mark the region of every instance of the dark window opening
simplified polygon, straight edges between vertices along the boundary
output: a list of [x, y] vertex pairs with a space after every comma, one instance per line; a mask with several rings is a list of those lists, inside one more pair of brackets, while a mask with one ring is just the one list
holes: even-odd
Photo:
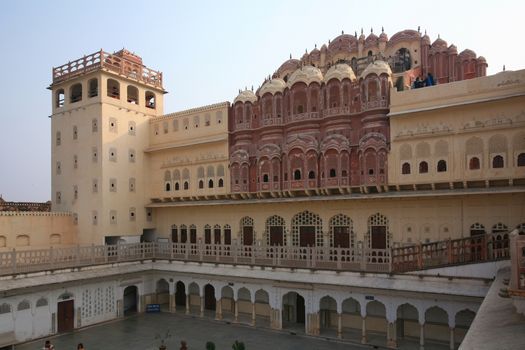
[[74, 84], [70, 89], [70, 102], [73, 103], [77, 102], [82, 100], [82, 86], [79, 82], [78, 84]]
[[65, 98], [65, 94], [63, 89], [61, 89], [56, 92], [56, 103], [55, 103], [57, 108], [64, 106]]
[[198, 189], [203, 189], [204, 188], [204, 184], [203, 180], [200, 180], [199, 183], [198, 187], [200, 188]]
[[96, 78], [90, 80], [88, 86], [89, 84], [88, 91], [88, 97], [90, 98], [98, 96], [98, 81]]
[[185, 184], [183, 185], [184, 189], [184, 190], [188, 190], [189, 188], [189, 184], [187, 181], [183, 183]]
[[298, 169], [294, 171], [294, 180], [301, 180], [301, 171]]
[[445, 160], [439, 160], [437, 166], [437, 172], [446, 172], [447, 170], [447, 165]]
[[498, 155], [493, 158], [492, 165], [493, 168], [503, 168], [504, 166], [504, 160], [502, 156]]
[[147, 108], [150, 108], [155, 109], [156, 107], [156, 98], [154, 93], [149, 91], [146, 91], [145, 98], [145, 104]]
[[269, 182], [269, 178], [268, 174], [264, 174], [263, 177], [263, 182], [265, 183]]
[[332, 168], [333, 169], [330, 169], [329, 173], [329, 177], [331, 178], [336, 177], [336, 169]]
[[525, 166], [525, 153], [520, 153], [517, 158], [517, 166], [520, 167]]
[[405, 174], [410, 174], [411, 172], [410, 164], [408, 163], [403, 163], [402, 168], [402, 174], [407, 175]]
[[315, 179], [315, 172], [313, 171], [309, 171], [308, 176], [309, 179]]
[[428, 173], [428, 163], [424, 161], [422, 162], [420, 162], [419, 167], [419, 172], [420, 174], [427, 173]]
[[480, 169], [480, 162], [479, 158], [475, 157], [474, 157], [470, 159], [469, 164], [469, 170], [476, 170]]
[[117, 81], [112, 79], [108, 79], [107, 82], [107, 96], [110, 97], [118, 99], [120, 99], [120, 85]]

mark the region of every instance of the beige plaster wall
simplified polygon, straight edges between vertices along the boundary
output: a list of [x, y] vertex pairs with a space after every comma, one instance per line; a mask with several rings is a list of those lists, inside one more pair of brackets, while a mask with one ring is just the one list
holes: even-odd
[[265, 222], [271, 215], [279, 215], [285, 219], [289, 245], [290, 240], [292, 216], [307, 209], [321, 217], [325, 245], [329, 245], [329, 221], [332, 216], [341, 213], [350, 217], [353, 222], [353, 229], [357, 240], [364, 240], [368, 227], [368, 218], [377, 213], [385, 215], [389, 222], [389, 229], [394, 242], [408, 242], [444, 240], [450, 238], [458, 238], [470, 235], [470, 226], [475, 223], [481, 223], [489, 233], [492, 226], [500, 222], [512, 228], [525, 221], [525, 197], [524, 193], [504, 194], [492, 194], [420, 197], [412, 198], [391, 198], [336, 200], [294, 202], [282, 202], [245, 204], [184, 206], [155, 208], [157, 223], [157, 236], [170, 238], [172, 225], [196, 225], [198, 239], [204, 237], [204, 227], [207, 223], [212, 227], [217, 224], [224, 228], [227, 223], [232, 229], [232, 239], [240, 239], [240, 221], [243, 216], [250, 216], [254, 221], [255, 238], [265, 243]]
[[51, 246], [56, 247], [68, 246], [77, 244], [77, 227], [74, 223], [73, 217], [70, 213], [46, 212], [0, 212], [0, 251], [9, 250], [14, 248], [18, 250], [35, 249], [46, 249]]

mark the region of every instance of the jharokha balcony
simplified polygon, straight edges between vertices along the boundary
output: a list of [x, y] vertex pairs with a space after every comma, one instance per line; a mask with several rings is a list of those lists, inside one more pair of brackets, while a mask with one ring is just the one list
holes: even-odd
[[142, 64], [142, 58], [124, 49], [112, 54], [101, 50], [60, 66], [52, 69], [53, 85], [75, 77], [86, 74], [99, 69], [103, 69], [156, 87], [162, 90], [162, 73], [151, 69]]
[[309, 269], [385, 273], [397, 273], [453, 265], [475, 263], [509, 259], [509, 233], [504, 233], [480, 235], [458, 239], [421, 244], [414, 244], [383, 249], [368, 248], [360, 242], [350, 248], [317, 246], [311, 247], [270, 245], [241, 245], [234, 241], [233, 244], [204, 244], [200, 238], [196, 243], [177, 243], [161, 242], [91, 246], [81, 246], [40, 250], [13, 250], [0, 253], [0, 275], [7, 275], [99, 265], [133, 261], [156, 260], [182, 261], [234, 265], [249, 265], [253, 266]]

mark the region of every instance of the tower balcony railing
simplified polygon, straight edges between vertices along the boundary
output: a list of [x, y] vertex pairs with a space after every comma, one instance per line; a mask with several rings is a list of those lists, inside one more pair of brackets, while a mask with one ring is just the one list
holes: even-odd
[[308, 120], [317, 119], [319, 118], [319, 112], [306, 112], [304, 113], [292, 114], [286, 118], [286, 122], [292, 122]]
[[389, 101], [381, 99], [383, 100], [374, 100], [366, 102], [361, 103], [361, 108], [362, 110], [379, 109], [388, 108], [388, 102]]
[[309, 247], [293, 246], [248, 245], [230, 244], [182, 243], [160, 242], [54, 248], [35, 250], [16, 250], [0, 252], [0, 275], [22, 274], [43, 271], [79, 268], [89, 266], [158, 259], [194, 262], [211, 262], [215, 263], [292, 268], [321, 269], [389, 273], [397, 273], [453, 265], [509, 259], [509, 233], [497, 233], [443, 241], [383, 249], [373, 249], [361, 244], [349, 248], [318, 246]]
[[162, 89], [162, 73], [151, 69], [143, 65], [115, 54], [111, 54], [101, 50], [100, 51], [90, 54], [73, 61], [52, 69], [53, 83], [59, 83], [68, 79], [81, 75], [86, 74], [98, 69], [103, 68], [123, 76], [149, 84]]

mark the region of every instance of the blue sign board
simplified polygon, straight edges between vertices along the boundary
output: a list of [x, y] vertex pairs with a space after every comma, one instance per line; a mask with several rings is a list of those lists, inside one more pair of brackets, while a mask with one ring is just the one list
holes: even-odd
[[160, 311], [160, 304], [147, 304], [146, 307], [146, 312], [149, 313], [159, 313]]

